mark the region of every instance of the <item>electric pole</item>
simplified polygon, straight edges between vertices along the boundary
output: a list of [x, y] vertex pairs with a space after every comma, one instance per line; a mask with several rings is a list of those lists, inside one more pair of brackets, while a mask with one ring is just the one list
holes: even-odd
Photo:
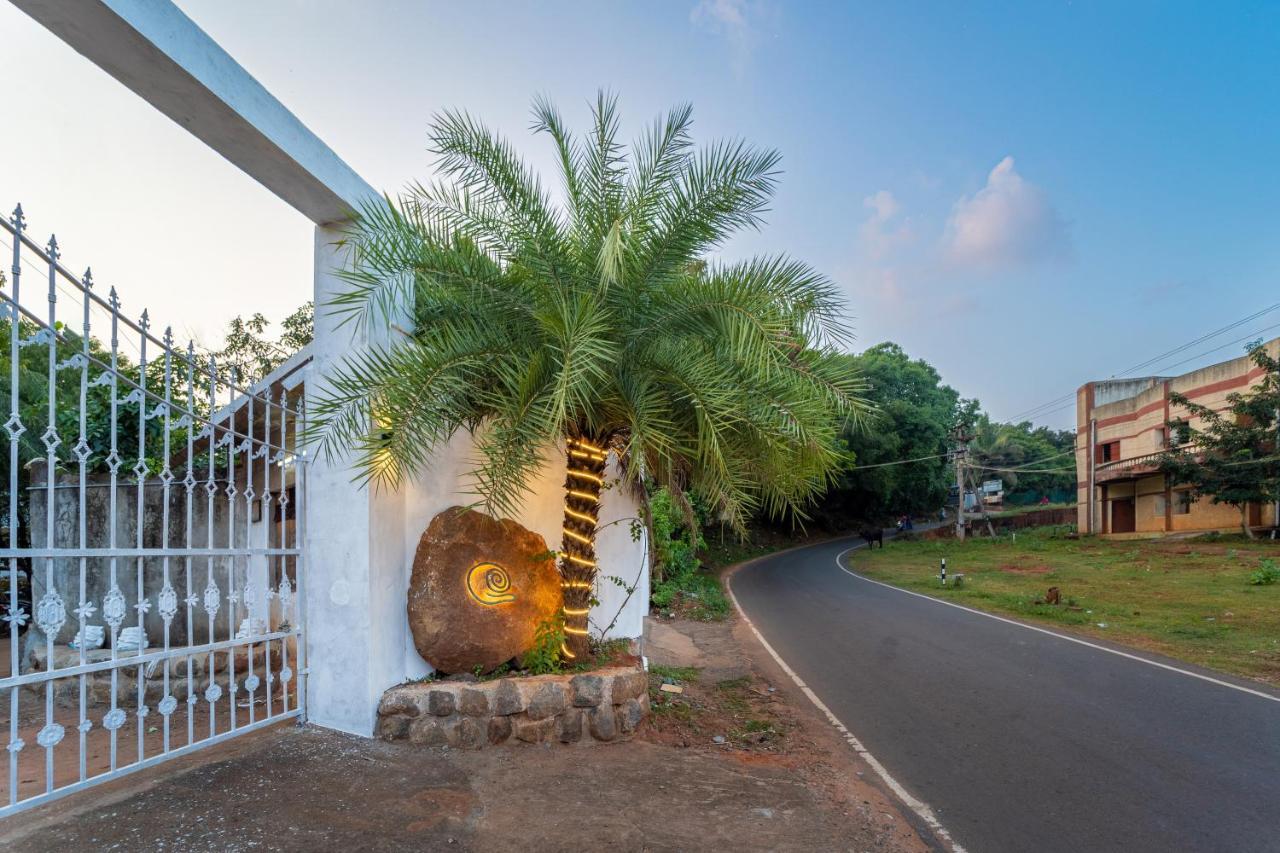
[[953, 437], [956, 443], [953, 451], [958, 495], [955, 533], [957, 539], [963, 541], [965, 537], [965, 492], [964, 461], [967, 454], [967, 444], [973, 437], [965, 433], [963, 426], [958, 426], [953, 432]]

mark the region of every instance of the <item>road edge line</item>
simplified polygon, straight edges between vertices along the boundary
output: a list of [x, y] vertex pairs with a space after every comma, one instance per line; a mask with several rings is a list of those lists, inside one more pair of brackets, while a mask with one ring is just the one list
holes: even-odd
[[[861, 759], [866, 762], [895, 796], [923, 821], [936, 836], [947, 844], [956, 853], [966, 853], [965, 849], [955, 841], [929, 806], [908, 792], [798, 675], [769, 643], [756, 627], [737, 599], [732, 589], [732, 578], [737, 569], [749, 564], [753, 560], [724, 575], [725, 587], [729, 597], [740, 617], [773, 659], [817, 709], [821, 711]], [[855, 546], [837, 556], [842, 556]]]
[[1010, 618], [980, 610], [863, 576], [844, 566], [840, 561], [844, 556], [862, 546], [854, 546], [837, 554], [835, 560], [837, 568], [856, 579], [947, 606], [1068, 641], [1101, 651], [1176, 673], [1280, 703], [1280, 698], [1262, 691], [1168, 664], [1152, 660], [1139, 655], [1111, 648], [1090, 641]]

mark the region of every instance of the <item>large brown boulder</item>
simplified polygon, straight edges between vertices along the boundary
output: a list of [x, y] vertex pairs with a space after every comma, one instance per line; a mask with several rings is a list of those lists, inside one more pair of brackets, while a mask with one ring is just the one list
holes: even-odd
[[560, 576], [543, 538], [509, 519], [499, 520], [473, 510], [455, 506], [435, 516], [421, 538], [416, 551], [408, 595], [408, 617], [417, 650], [436, 669], [446, 673], [488, 671], [530, 649], [538, 624], [557, 613], [563, 604]]

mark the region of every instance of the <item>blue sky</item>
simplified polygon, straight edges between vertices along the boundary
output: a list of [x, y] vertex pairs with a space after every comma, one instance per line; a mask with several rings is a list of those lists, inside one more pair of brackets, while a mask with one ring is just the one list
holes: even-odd
[[[838, 282], [848, 299], [859, 348], [890, 339], [937, 365], [948, 382], [1004, 419], [1280, 301], [1280, 5], [1143, 3], [871, 4], [713, 0], [649, 3], [369, 3], [182, 0], [179, 5], [375, 186], [391, 189], [431, 174], [424, 129], [432, 111], [463, 106], [522, 144], [535, 164], [551, 168], [545, 140], [527, 135], [529, 101], [546, 92], [580, 125], [598, 86], [618, 92], [630, 133], [676, 102], [692, 101], [699, 138], [737, 136], [781, 150], [785, 175], [766, 229], [731, 241], [726, 257], [781, 251], [803, 258]], [[19, 131], [0, 139], [0, 203], [23, 200], [34, 227], [56, 228], [67, 254], [115, 277], [127, 301], [212, 344], [230, 315], [255, 309], [277, 318], [308, 296], [311, 235], [305, 221], [6, 4], [0, 10], [0, 39], [30, 86]], [[1200, 364], [1237, 355], [1235, 339], [1280, 322], [1280, 309], [1168, 361], [1208, 352]], [[1072, 422], [1068, 408], [1044, 418], [1057, 427]]]

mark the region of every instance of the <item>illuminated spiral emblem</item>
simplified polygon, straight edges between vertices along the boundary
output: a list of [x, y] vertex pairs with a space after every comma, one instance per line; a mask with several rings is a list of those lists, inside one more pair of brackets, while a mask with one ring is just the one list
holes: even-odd
[[469, 595], [477, 602], [483, 605], [490, 606], [508, 603], [515, 600], [515, 596], [511, 589], [511, 583], [507, 571], [497, 564], [490, 562], [482, 562], [471, 568], [467, 573], [466, 584]]

